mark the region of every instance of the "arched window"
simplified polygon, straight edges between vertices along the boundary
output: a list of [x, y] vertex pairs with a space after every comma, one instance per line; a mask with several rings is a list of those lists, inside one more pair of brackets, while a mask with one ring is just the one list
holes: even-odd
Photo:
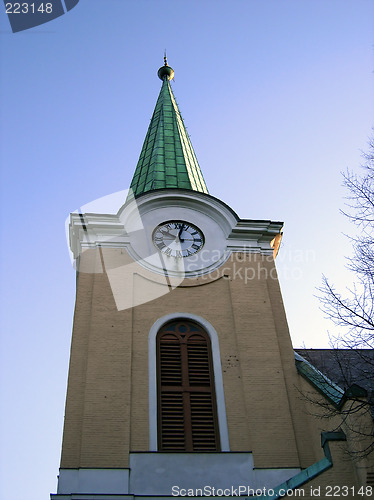
[[157, 343], [158, 417], [158, 450], [163, 451], [220, 451], [220, 447], [215, 394], [211, 347], [209, 335], [196, 323], [186, 320], [176, 320], [165, 324], [157, 334]]

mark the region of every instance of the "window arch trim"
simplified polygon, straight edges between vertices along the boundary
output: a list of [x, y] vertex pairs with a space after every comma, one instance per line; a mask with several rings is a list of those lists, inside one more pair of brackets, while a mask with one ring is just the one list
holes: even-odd
[[201, 326], [210, 337], [211, 345], [216, 397], [217, 412], [221, 451], [230, 451], [229, 443], [225, 404], [221, 363], [218, 336], [216, 331], [212, 325], [206, 320], [200, 316], [189, 313], [178, 312], [166, 315], [158, 319], [152, 326], [149, 333], [149, 361], [148, 365], [149, 369], [149, 443], [150, 451], [158, 451], [157, 436], [157, 374], [156, 351], [156, 337], [159, 330], [167, 323], [174, 320], [188, 320], [193, 321]]

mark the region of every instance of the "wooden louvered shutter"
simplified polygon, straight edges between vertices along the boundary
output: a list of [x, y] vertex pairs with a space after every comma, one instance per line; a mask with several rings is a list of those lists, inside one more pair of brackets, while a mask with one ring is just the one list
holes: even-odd
[[219, 442], [210, 341], [209, 337], [202, 328], [191, 322], [181, 321], [166, 324], [159, 333], [157, 339], [158, 369], [158, 425], [159, 451], [220, 451]]

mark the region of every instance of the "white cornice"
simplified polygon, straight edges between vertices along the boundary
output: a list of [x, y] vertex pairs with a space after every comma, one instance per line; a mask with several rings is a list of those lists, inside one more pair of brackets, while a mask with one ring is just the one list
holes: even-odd
[[[258, 220], [240, 219], [231, 208], [216, 198], [200, 192], [168, 189], [150, 192], [143, 195], [124, 204], [116, 214], [76, 213], [71, 213], [69, 229], [70, 246], [75, 259], [79, 256], [83, 249], [92, 248], [99, 246], [113, 248], [126, 248], [131, 255], [142, 264], [144, 260], [148, 261], [139, 249], [138, 241], [147, 242], [148, 249], [153, 246], [150, 242], [152, 230], [161, 222], [174, 219], [187, 220], [200, 226], [206, 235], [206, 249], [209, 238], [210, 252], [215, 248], [221, 255], [210, 262], [198, 266], [200, 270], [184, 271], [187, 276], [194, 276], [208, 272], [222, 264], [231, 252], [262, 253], [268, 255], [273, 253], [272, 242], [281, 232], [283, 223], [266, 220]], [[152, 258], [149, 266], [151, 270], [157, 272], [157, 265]], [[188, 258], [183, 260], [187, 262]]]

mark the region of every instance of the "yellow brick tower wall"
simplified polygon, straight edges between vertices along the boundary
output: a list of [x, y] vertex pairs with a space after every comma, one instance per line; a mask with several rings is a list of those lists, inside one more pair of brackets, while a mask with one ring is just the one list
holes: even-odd
[[[211, 275], [186, 279], [175, 289], [170, 291], [154, 276], [155, 285], [164, 289], [164, 295], [134, 307], [118, 310], [110, 281], [104, 267], [114, 269], [128, 266], [132, 262], [125, 249], [114, 248], [102, 250], [85, 250], [81, 257], [71, 351], [61, 468], [128, 468], [130, 452], [149, 450], [148, 336], [152, 326], [160, 317], [177, 312], [193, 314], [203, 318], [211, 324], [218, 334], [229, 437], [230, 451], [253, 452], [255, 467], [307, 467], [323, 457], [320, 439], [321, 423], [306, 407], [302, 394], [312, 389], [297, 373], [281, 295], [273, 260], [261, 254], [233, 253], [230, 259]], [[122, 284], [124, 292], [134, 299], [151, 286], [152, 276], [137, 264]]]

